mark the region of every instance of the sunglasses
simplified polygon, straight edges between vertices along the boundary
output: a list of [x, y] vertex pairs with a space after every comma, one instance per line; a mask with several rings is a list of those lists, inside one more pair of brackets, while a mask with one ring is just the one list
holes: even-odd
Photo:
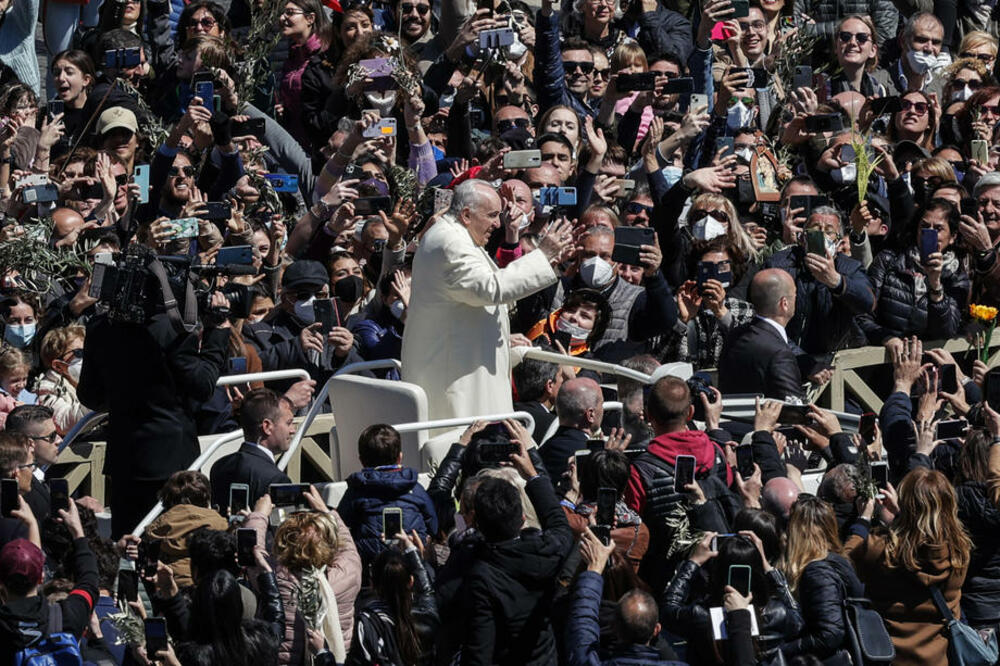
[[972, 90], [977, 90], [982, 87], [983, 84], [981, 80], [968, 80], [968, 81], [958, 78], [952, 80], [952, 84], [957, 88], [962, 88], [968, 86]]
[[871, 35], [867, 33], [852, 33], [845, 31], [838, 32], [838, 40], [843, 44], [849, 44], [852, 40], [853, 37], [859, 45], [864, 45], [871, 39]]
[[982, 62], [987, 63], [992, 62], [995, 58], [995, 56], [988, 54], [976, 54], [965, 52], [960, 54], [960, 58], [964, 59], [968, 58], [973, 59], [977, 59]]
[[744, 106], [753, 106], [755, 102], [754, 98], [750, 97], [737, 97], [733, 96], [728, 101], [728, 106], [731, 107], [739, 102], [743, 102]]
[[172, 166], [168, 169], [168, 176], [175, 177], [183, 174], [184, 177], [190, 177], [194, 176], [195, 172], [195, 168], [192, 166], [184, 166], [180, 167]]
[[693, 223], [698, 221], [707, 216], [712, 216], [715, 220], [728, 224], [730, 220], [728, 216], [725, 212], [716, 210], [705, 210], [696, 210], [691, 212], [689, 216], [689, 222]]
[[57, 431], [54, 431], [48, 435], [42, 436], [37, 436], [27, 435], [28, 439], [44, 441], [48, 443], [54, 443], [58, 435]]
[[499, 133], [503, 133], [516, 128], [527, 129], [530, 127], [530, 120], [526, 118], [516, 118], [514, 119], [505, 119], [497, 122], [497, 128]]
[[129, 176], [126, 174], [120, 174], [122, 175], [115, 176], [115, 180], [116, 184], [120, 187], [128, 184], [129, 180]]
[[417, 5], [410, 3], [403, 3], [401, 6], [401, 12], [403, 16], [416, 10], [419, 15], [423, 16], [427, 15], [430, 10], [430, 5]]
[[901, 102], [901, 107], [902, 111], [910, 111], [911, 109], [918, 115], [923, 115], [927, 113], [929, 107], [926, 102], [914, 102], [910, 100], [903, 99]]
[[600, 69], [595, 68], [593, 71], [595, 78], [600, 78], [604, 80], [610, 80], [610, 72], [611, 72], [610, 68]]
[[1000, 105], [980, 105], [979, 109], [983, 112], [993, 116], [1000, 116]]
[[586, 75], [591, 73], [594, 68], [594, 64], [591, 62], [563, 61], [564, 70], [569, 73], [572, 73], [579, 70]]
[[645, 212], [647, 216], [652, 217], [654, 206], [648, 206], [635, 202], [629, 202], [624, 209], [626, 214], [637, 215]]
[[212, 18], [208, 17], [204, 17], [199, 20], [193, 20], [189, 27], [200, 26], [206, 29], [210, 29], [217, 25], [217, 21]]

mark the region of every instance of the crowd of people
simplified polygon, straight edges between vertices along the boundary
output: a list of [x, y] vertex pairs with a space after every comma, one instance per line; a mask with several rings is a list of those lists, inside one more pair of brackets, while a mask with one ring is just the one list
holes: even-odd
[[[997, 12], [990, 2], [875, 0], [540, 0], [267, 0], [0, 0], [0, 661], [13, 664], [188, 665], [640, 664], [848, 666], [1000, 663], [1000, 377], [988, 361], [1000, 297], [1000, 86]], [[534, 430], [515, 420], [475, 421], [431, 464], [405, 456], [404, 438], [373, 403], [359, 439], [335, 444], [361, 461], [337, 490], [293, 482], [279, 463], [317, 390], [341, 369], [362, 361], [386, 361], [365, 374], [422, 388], [431, 419], [529, 412]], [[107, 444], [100, 501], [71, 486], [61, 441], [92, 411], [108, 414], [95, 436]], [[831, 383], [837, 351], [882, 346], [887, 364], [854, 371], [844, 414], [809, 404]], [[241, 446], [198, 472], [199, 437], [242, 430]], [[652, 377], [648, 383], [586, 369], [588, 359], [617, 364]], [[233, 383], [222, 376], [300, 370], [310, 378]], [[757, 396], [752, 418], [723, 413], [732, 395]], [[968, 352], [948, 352], [942, 341], [965, 338]]]

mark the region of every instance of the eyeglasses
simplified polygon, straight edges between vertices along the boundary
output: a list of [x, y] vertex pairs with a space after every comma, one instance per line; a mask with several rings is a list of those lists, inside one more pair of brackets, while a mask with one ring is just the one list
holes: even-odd
[[286, 17], [290, 17], [298, 15], [304, 15], [306, 12], [300, 9], [286, 9], [282, 12], [281, 16]]
[[57, 431], [54, 431], [48, 435], [40, 436], [27, 435], [28, 438], [34, 440], [39, 440], [44, 441], [48, 443], [54, 443], [58, 436]]
[[423, 16], [427, 15], [430, 10], [430, 6], [422, 4], [402, 3], [401, 6], [401, 14], [404, 15], [408, 14], [416, 10], [419, 15]]
[[867, 33], [852, 33], [845, 31], [838, 32], [838, 40], [843, 44], [849, 44], [852, 40], [853, 37], [859, 45], [864, 45], [871, 39], [871, 35]]
[[981, 62], [988, 63], [992, 62], [996, 57], [995, 55], [985, 54], [984, 53], [976, 54], [968, 52], [960, 53], [960, 58], [965, 59], [967, 58], [980, 60]]
[[214, 18], [208, 17], [204, 17], [198, 20], [192, 20], [189, 27], [201, 26], [201, 27], [206, 29], [210, 29], [214, 27], [218, 24]]
[[74, 359], [77, 358], [83, 358], [84, 354], [83, 348], [76, 348], [71, 350], [67, 350], [63, 356], [71, 355]]
[[600, 69], [594, 68], [593, 72], [595, 77], [596, 78], [600, 78], [604, 80], [609, 80], [610, 76], [611, 68]]
[[568, 73], [572, 73], [578, 70], [586, 75], [591, 73], [594, 68], [594, 64], [591, 62], [581, 61], [563, 61], [564, 70]]
[[962, 88], [968, 86], [972, 90], [977, 90], [982, 87], [983, 83], [981, 80], [977, 80], [973, 79], [968, 81], [958, 78], [952, 80], [952, 84], [957, 88]]
[[20, 471], [26, 469], [34, 470], [39, 466], [35, 461], [31, 463], [21, 464], [16, 466], [15, 470]]
[[190, 177], [194, 176], [195, 172], [195, 168], [189, 165], [180, 167], [172, 166], [168, 169], [168, 176], [175, 177], [183, 174], [184, 177]]
[[634, 215], [638, 215], [644, 212], [648, 217], [652, 217], [654, 207], [645, 205], [635, 202], [630, 202], [625, 206], [624, 211], [627, 214]]
[[751, 29], [759, 31], [765, 29], [766, 25], [764, 21], [758, 20], [757, 21], [747, 22], [739, 22], [740, 28], [745, 31]]
[[725, 212], [717, 210], [693, 210], [689, 215], [689, 222], [695, 223], [707, 216], [711, 216], [716, 220], [728, 224], [730, 221], [729, 217]]
[[911, 109], [918, 115], [923, 115], [927, 113], [928, 109], [928, 104], [925, 102], [914, 102], [910, 100], [904, 99], [901, 102], [901, 111], [910, 111]]
[[503, 133], [516, 128], [527, 129], [530, 127], [530, 120], [527, 118], [514, 118], [512, 119], [505, 119], [497, 122], [497, 128], [499, 133]]

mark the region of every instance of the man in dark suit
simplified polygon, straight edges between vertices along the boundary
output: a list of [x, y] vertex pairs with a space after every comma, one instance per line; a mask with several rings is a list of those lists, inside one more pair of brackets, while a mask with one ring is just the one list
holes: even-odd
[[768, 397], [784, 400], [789, 397], [804, 399], [801, 374], [797, 359], [797, 348], [789, 343], [785, 328], [795, 314], [796, 294], [795, 282], [786, 271], [779, 269], [765, 269], [756, 274], [751, 283], [749, 293], [756, 315], [753, 321], [734, 330], [726, 341], [719, 364], [719, 382], [722, 393], [761, 393]]
[[556, 416], [552, 410], [563, 379], [559, 366], [553, 363], [531, 359], [525, 359], [512, 369], [512, 377], [518, 401], [513, 404], [516, 411], [526, 411], [534, 417], [535, 426], [532, 436], [536, 444], [540, 444]]
[[30, 491], [24, 495], [37, 520], [43, 521], [49, 516], [51, 499], [48, 487], [45, 482], [46, 476], [45, 469], [55, 463], [58, 456], [61, 438], [58, 434], [53, 418], [53, 409], [43, 405], [20, 405], [9, 413], [4, 429], [11, 433], [19, 433], [27, 437], [34, 455], [34, 462], [38, 465], [33, 471]]
[[595, 380], [588, 378], [577, 378], [564, 382], [556, 398], [556, 411], [560, 425], [555, 434], [538, 449], [553, 484], [558, 484], [560, 478], [567, 468], [569, 458], [575, 451], [587, 448], [586, 444], [592, 433], [600, 426], [603, 416], [603, 399], [600, 387]]
[[261, 388], [247, 394], [241, 406], [240, 418], [245, 440], [238, 451], [222, 458], [213, 465], [210, 477], [213, 503], [221, 508], [228, 507], [230, 484], [240, 483], [249, 485], [249, 506], [253, 505], [260, 497], [267, 493], [271, 484], [291, 483], [289, 477], [277, 468], [276, 457], [288, 450], [294, 429], [292, 405], [288, 400], [269, 389]]

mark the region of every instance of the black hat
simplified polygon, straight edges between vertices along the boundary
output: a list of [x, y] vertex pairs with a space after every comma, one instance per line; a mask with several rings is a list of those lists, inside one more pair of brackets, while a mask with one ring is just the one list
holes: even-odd
[[499, 138], [514, 150], [523, 150], [530, 149], [535, 147], [535, 141], [533, 136], [525, 129], [517, 127], [505, 131]]
[[329, 283], [329, 276], [325, 268], [321, 263], [311, 260], [298, 260], [291, 264], [284, 272], [281, 283], [283, 288], [296, 289], [306, 287], [320, 288]]

